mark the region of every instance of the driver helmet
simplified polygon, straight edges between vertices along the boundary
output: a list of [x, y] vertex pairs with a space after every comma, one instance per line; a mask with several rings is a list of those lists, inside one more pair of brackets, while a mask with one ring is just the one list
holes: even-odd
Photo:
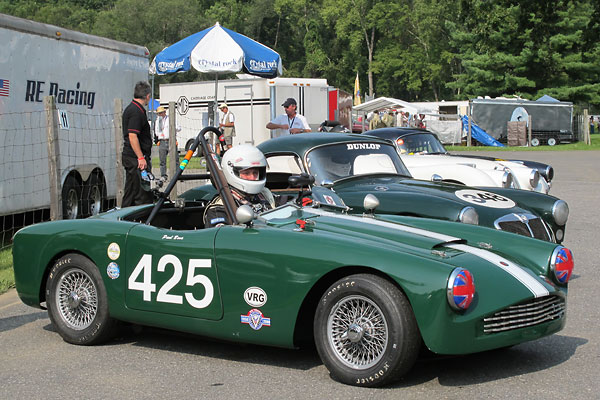
[[[246, 144], [241, 144], [233, 147], [225, 152], [221, 162], [222, 170], [229, 185], [247, 194], [258, 194], [265, 187], [266, 179], [266, 160], [262, 152], [252, 145]], [[248, 180], [241, 177], [239, 172], [253, 168], [258, 168], [258, 176], [257, 180]]]

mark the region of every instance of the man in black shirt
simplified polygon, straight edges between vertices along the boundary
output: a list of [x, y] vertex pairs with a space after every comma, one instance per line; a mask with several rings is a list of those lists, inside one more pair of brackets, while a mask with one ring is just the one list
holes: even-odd
[[122, 207], [152, 203], [153, 199], [151, 192], [147, 191], [142, 188], [140, 172], [151, 168], [151, 160], [152, 138], [145, 108], [149, 102], [151, 94], [151, 88], [148, 82], [139, 81], [135, 86], [133, 99], [129, 105], [124, 109], [122, 121], [124, 142], [123, 143], [122, 162], [126, 175], [124, 191], [122, 202]]

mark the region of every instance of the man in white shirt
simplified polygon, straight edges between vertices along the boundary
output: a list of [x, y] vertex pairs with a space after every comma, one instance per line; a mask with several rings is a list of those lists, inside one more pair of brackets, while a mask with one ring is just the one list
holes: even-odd
[[287, 134], [295, 134], [307, 132], [312, 132], [306, 118], [296, 112], [297, 106], [296, 100], [293, 98], [288, 98], [282, 105], [285, 111], [285, 114], [280, 115], [266, 125], [266, 128], [273, 130], [275, 129], [280, 130], [275, 136], [281, 136]]
[[229, 109], [227, 103], [223, 103], [218, 106], [221, 112], [221, 116], [219, 126], [220, 130], [222, 131], [225, 142], [228, 150], [232, 147], [233, 138], [235, 135], [235, 117], [233, 113]]
[[[158, 142], [159, 148], [160, 172], [162, 178], [167, 179], [167, 169], [166, 165], [167, 161], [167, 157], [169, 149], [169, 117], [167, 116], [165, 107], [159, 106], [156, 110], [158, 117], [155, 123], [155, 135]], [[176, 131], [180, 131], [182, 129], [180, 127], [176, 127]]]

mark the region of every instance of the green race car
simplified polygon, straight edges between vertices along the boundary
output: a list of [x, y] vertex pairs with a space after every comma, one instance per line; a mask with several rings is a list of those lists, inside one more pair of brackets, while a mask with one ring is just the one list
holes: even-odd
[[[390, 141], [362, 135], [335, 133], [307, 133], [299, 135], [290, 135], [266, 141], [257, 146], [264, 154], [267, 160], [267, 185], [274, 193], [287, 194], [293, 193], [288, 184], [288, 177], [294, 174], [307, 173], [315, 177], [316, 185], [332, 188], [355, 213], [363, 211], [363, 197], [368, 194], [376, 194], [380, 201], [379, 213], [425, 217], [480, 225], [558, 243], [563, 241], [569, 210], [566, 202], [553, 196], [535, 192], [495, 187], [476, 188], [449, 183], [426, 181], [413, 179]], [[198, 199], [210, 200], [216, 192], [211, 185], [204, 185], [185, 192], [182, 197], [189, 200]]]
[[[561, 245], [467, 224], [423, 218], [378, 214], [375, 196], [365, 196], [365, 215], [352, 215], [337, 194], [323, 187], [313, 187], [310, 207], [291, 202], [257, 216], [246, 205], [237, 209], [225, 195], [229, 225], [211, 228], [202, 226], [205, 201], [166, 201], [174, 180], [156, 205], [139, 206], [110, 211], [87, 219], [42, 223], [23, 228], [14, 237], [13, 255], [17, 291], [24, 304], [47, 309], [53, 325], [65, 341], [86, 346], [110, 340], [118, 321], [154, 326], [232, 341], [291, 348], [313, 341], [332, 377], [344, 383], [362, 386], [381, 386], [399, 378], [411, 368], [423, 346], [438, 354], [465, 354], [509, 346], [553, 334], [565, 326], [567, 286], [573, 267], [572, 253]], [[211, 178], [220, 192], [225, 190], [214, 155], [208, 158]], [[307, 177], [295, 177], [291, 181], [306, 187]], [[173, 180], [181, 179], [185, 163]], [[205, 140], [199, 135], [205, 152], [209, 152]], [[310, 194], [306, 191], [299, 198], [304, 199]]]

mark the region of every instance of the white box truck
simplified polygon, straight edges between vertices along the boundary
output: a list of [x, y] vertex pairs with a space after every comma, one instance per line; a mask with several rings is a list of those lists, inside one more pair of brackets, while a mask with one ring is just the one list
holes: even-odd
[[0, 216], [50, 208], [50, 202], [47, 127], [44, 98], [54, 95], [60, 124], [58, 137], [60, 152], [58, 161], [64, 217], [75, 217], [98, 213], [107, 198], [114, 198], [116, 190], [116, 166], [115, 131], [113, 123], [115, 98], [120, 98], [125, 106], [131, 100], [135, 82], [148, 79], [148, 50], [144, 47], [120, 42], [6, 15], [0, 13]]
[[[298, 104], [298, 112], [306, 117], [312, 130], [316, 131], [321, 123], [329, 118], [329, 91], [334, 89], [327, 84], [326, 79], [297, 78], [276, 78], [272, 79], [256, 78], [243, 75], [242, 79], [218, 80], [217, 103], [227, 103], [231, 112], [235, 115], [235, 124], [236, 134], [233, 145], [248, 143], [256, 145], [277, 135], [277, 131], [272, 132], [266, 128], [266, 124], [277, 115], [285, 113], [281, 105], [289, 96], [295, 98]], [[159, 90], [160, 104], [167, 107], [169, 102], [175, 102], [177, 111], [177, 125], [183, 128], [177, 134], [178, 148], [187, 150], [200, 130], [208, 125], [212, 118], [212, 106], [215, 96], [215, 81], [193, 82], [169, 84], [161, 84]]]

